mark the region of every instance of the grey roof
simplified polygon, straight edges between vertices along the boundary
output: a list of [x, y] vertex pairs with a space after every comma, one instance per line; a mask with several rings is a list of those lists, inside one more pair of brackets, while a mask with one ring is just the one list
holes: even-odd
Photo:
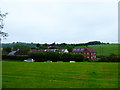
[[13, 51], [8, 54], [9, 55], [13, 55], [18, 51]]

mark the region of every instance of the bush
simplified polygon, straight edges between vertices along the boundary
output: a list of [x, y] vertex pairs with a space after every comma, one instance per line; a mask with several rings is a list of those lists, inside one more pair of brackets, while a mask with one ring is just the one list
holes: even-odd
[[101, 59], [97, 61], [100, 62], [120, 62], [120, 57], [114, 54], [111, 54], [111, 55], [104, 57], [106, 56], [101, 57]]
[[84, 62], [91, 62], [91, 60], [86, 57], [84, 57]]
[[120, 62], [120, 60], [119, 56], [115, 55], [116, 54], [111, 54], [111, 55], [107, 57], [110, 62]]

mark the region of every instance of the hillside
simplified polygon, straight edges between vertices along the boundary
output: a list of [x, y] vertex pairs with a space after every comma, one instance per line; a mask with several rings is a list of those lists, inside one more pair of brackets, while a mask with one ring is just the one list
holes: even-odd
[[118, 51], [120, 51], [120, 47], [118, 50], [118, 46], [120, 46], [120, 44], [105, 44], [101, 45], [91, 45], [87, 46], [90, 47], [94, 49], [95, 51], [96, 49], [97, 56], [102, 55], [107, 56], [111, 54], [115, 54], [118, 55]]

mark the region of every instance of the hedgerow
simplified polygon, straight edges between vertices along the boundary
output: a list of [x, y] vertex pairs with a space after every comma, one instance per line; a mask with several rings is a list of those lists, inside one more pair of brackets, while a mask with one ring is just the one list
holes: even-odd
[[3, 61], [4, 59], [11, 60], [24, 60], [28, 58], [28, 55], [7, 55], [3, 54], [2, 57]]
[[32, 52], [31, 54], [30, 52], [28, 56], [34, 59], [39, 62], [44, 62], [42, 61], [50, 60], [54, 62], [59, 61], [69, 62], [70, 61], [83, 62], [84, 58], [84, 56], [80, 54], [64, 53], [52, 52]]

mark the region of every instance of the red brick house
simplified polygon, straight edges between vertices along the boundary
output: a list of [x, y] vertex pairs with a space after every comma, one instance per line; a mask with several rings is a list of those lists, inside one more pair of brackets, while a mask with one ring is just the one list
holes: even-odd
[[72, 52], [73, 53], [80, 53], [85, 57], [90, 58], [88, 59], [95, 60], [96, 58], [96, 52], [93, 48], [87, 47], [81, 47], [79, 48], [74, 48]]

